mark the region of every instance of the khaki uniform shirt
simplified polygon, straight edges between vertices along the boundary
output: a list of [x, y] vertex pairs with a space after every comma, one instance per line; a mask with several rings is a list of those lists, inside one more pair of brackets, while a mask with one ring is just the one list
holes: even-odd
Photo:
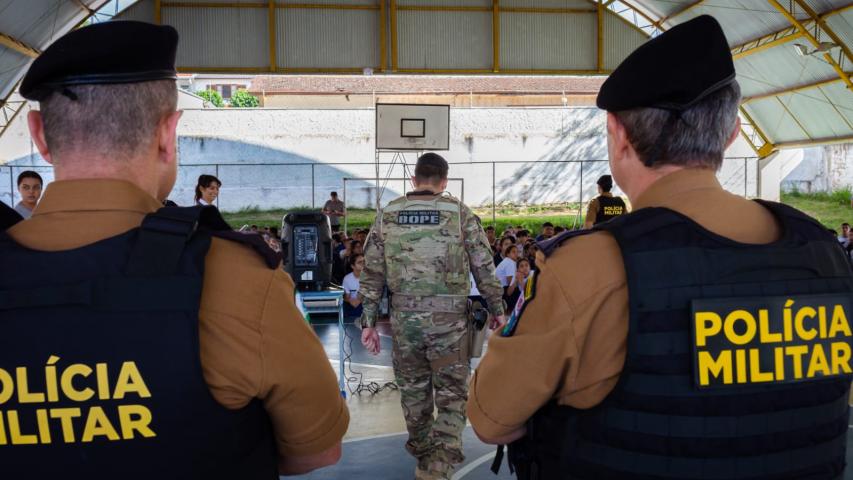
[[[203, 374], [213, 396], [219, 403], [230, 409], [241, 409], [254, 398], [260, 398], [271, 418], [280, 455], [284, 457], [310, 455], [328, 450], [342, 438], [348, 426], [349, 412], [339, 392], [337, 381], [321, 344], [294, 304], [293, 283], [282, 269], [270, 269], [260, 257], [249, 248], [234, 242], [214, 238], [206, 258], [199, 320], [200, 352]], [[35, 250], [54, 251], [73, 249], [121, 234], [139, 226], [145, 215], [162, 207], [158, 201], [129, 182], [117, 180], [76, 180], [52, 182], [47, 188], [31, 219], [19, 223], [7, 231], [21, 245]]]
[[[629, 310], [626, 277], [622, 256], [615, 239], [607, 232], [597, 232], [570, 240], [546, 259], [540, 252], [537, 263], [540, 269], [535, 296], [526, 307], [512, 337], [491, 336], [486, 354], [472, 378], [467, 410], [471, 422], [480, 434], [492, 438], [506, 435], [518, 429], [541, 407], [554, 397], [562, 405], [585, 409], [599, 404], [616, 385], [625, 360]], [[743, 243], [764, 244], [776, 241], [780, 235], [780, 229], [773, 215], [760, 205], [724, 191], [711, 170], [687, 169], [670, 174], [657, 181], [637, 199], [635, 209], [650, 207], [666, 207], [685, 215], [716, 234]]]

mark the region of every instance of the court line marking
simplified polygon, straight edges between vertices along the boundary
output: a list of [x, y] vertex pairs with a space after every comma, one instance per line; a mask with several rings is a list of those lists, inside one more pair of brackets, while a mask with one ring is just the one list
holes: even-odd
[[345, 444], [357, 442], [368, 440], [380, 439], [385, 438], [402, 435], [407, 435], [407, 432], [399, 432], [395, 433], [391, 433], [368, 436], [356, 438], [346, 439], [341, 442]]
[[474, 470], [481, 465], [485, 463], [494, 458], [495, 452], [491, 452], [486, 454], [467, 464], [459, 470], [452, 476], [452, 480], [460, 480], [469, 473]]

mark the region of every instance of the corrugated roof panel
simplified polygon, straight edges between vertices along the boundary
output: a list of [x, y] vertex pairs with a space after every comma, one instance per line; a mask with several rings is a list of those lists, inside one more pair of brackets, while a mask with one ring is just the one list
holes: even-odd
[[441, 12], [399, 11], [398, 16], [398, 67], [402, 69], [410, 68], [419, 69], [491, 69], [493, 62], [492, 33], [492, 13], [468, 12]]
[[595, 46], [597, 42], [597, 14], [546, 14], [502, 13], [501, 18], [501, 67], [508, 69], [544, 69], [593, 70], [597, 69], [597, 54]]
[[118, 15], [117, 19], [124, 20], [132, 20], [153, 23], [155, 19], [155, 12], [154, 3], [150, 1], [145, 0], [139, 1], [129, 7]]
[[849, 0], [805, 0], [805, 3], [811, 7], [816, 13], [820, 15], [835, 9], [849, 5]]
[[181, 34], [177, 55], [177, 66], [182, 67], [204, 67], [209, 68], [224, 67], [265, 67], [269, 65], [269, 46], [267, 10], [250, 8], [183, 8], [165, 7], [162, 12], [163, 23], [171, 25], [178, 29]]
[[737, 61], [735, 65], [739, 78], [746, 78], [753, 81], [757, 85], [763, 85], [763, 89], [758, 91], [743, 92], [747, 96], [772, 92], [791, 87], [823, 81], [836, 75], [832, 67], [826, 63], [821, 56], [801, 56], [797, 54], [793, 45], [798, 42], [790, 43], [752, 55]]
[[397, 6], [448, 6], [452, 7], [461, 6], [488, 7], [490, 8], [492, 4], [491, 0], [401, 0], [397, 2]]
[[648, 38], [646, 35], [623, 22], [619, 17], [614, 14], [606, 14], [604, 21], [604, 30], [605, 34], [604, 47], [604, 51], [605, 69], [611, 70], [616, 68], [631, 52], [644, 43]]
[[595, 10], [596, 6], [586, 0], [500, 0], [500, 7], [507, 7], [541, 8], [560, 8], [583, 9]]
[[845, 12], [827, 17], [826, 22], [830, 29], [845, 43], [847, 47], [853, 49], [853, 10], [847, 10]]
[[0, 100], [5, 99], [12, 91], [23, 76], [25, 71], [32, 59], [17, 53], [17, 52], [0, 47]]
[[785, 110], [782, 104], [775, 97], [750, 103], [745, 107], [752, 118], [769, 138], [771, 142], [775, 144], [789, 142], [808, 140], [808, 133], [798, 126], [796, 122]]
[[705, 14], [715, 17], [720, 23], [731, 46], [738, 45], [770, 33], [775, 32], [790, 26], [790, 24], [786, 18], [765, 0], [707, 0], [699, 6], [673, 18], [667, 24], [679, 24]]
[[843, 137], [853, 135], [853, 127], [847, 124], [847, 120], [841, 116], [837, 112], [822, 95], [819, 90], [815, 89], [807, 92], [781, 96], [779, 98], [797, 118], [799, 122], [806, 128], [812, 138], [820, 138]]
[[688, 5], [694, 2], [696, 0], [646, 0], [632, 3], [639, 5], [650, 11], [646, 13], [653, 13], [652, 17], [656, 20], [672, 14], [683, 9]]
[[847, 121], [853, 124], [853, 95], [843, 82], [837, 82], [832, 84], [821, 87], [819, 91], [807, 91], [806, 93], [811, 96], [822, 97], [821, 92], [827, 97], [829, 102], [831, 102], [840, 113], [846, 117]]
[[8, 6], [0, 16], [0, 31], [33, 47], [41, 49], [56, 31], [60, 30], [76, 16], [80, 15], [82, 11], [79, 5], [75, 5], [74, 2], [57, 2], [53, 0], [33, 0], [25, 2], [19, 2], [14, 6]]
[[306, 68], [376, 68], [379, 64], [379, 12], [370, 10], [280, 9], [277, 13], [278, 21], [278, 29], [277, 63], [279, 67]]

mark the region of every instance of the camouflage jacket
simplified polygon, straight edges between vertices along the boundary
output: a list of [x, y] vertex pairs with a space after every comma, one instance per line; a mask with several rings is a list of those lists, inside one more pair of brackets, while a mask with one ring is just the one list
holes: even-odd
[[427, 197], [401, 197], [391, 202], [376, 218], [364, 248], [365, 268], [361, 275], [359, 294], [365, 306], [361, 324], [371, 326], [375, 323], [383, 286], [387, 285], [391, 293], [423, 296], [442, 295], [467, 296], [470, 291], [469, 271], [473, 275], [479, 290], [488, 303], [492, 314], [503, 314], [502, 289], [495, 275], [491, 249], [478, 217], [460, 201], [448, 194]]

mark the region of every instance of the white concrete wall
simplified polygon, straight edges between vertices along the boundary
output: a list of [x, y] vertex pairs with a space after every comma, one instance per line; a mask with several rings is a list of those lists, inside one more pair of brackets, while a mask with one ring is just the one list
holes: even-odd
[[[192, 204], [192, 192], [199, 174], [216, 174], [224, 182], [220, 197], [220, 209], [231, 211], [251, 206], [266, 208], [320, 207], [333, 189], [343, 194], [345, 177], [376, 177], [373, 133], [375, 120], [373, 109], [348, 110], [190, 109], [185, 111], [179, 129], [180, 170], [178, 182], [171, 198], [180, 204]], [[464, 178], [464, 199], [470, 205], [492, 204], [493, 192], [498, 203], [535, 204], [578, 201], [582, 198], [586, 202], [596, 194], [595, 180], [608, 172], [603, 112], [594, 108], [565, 108], [521, 108], [451, 109], [450, 151], [440, 152], [451, 163], [450, 176]], [[35, 166], [41, 174], [47, 170], [38, 155], [31, 156], [25, 126], [19, 135], [18, 153], [10, 157], [12, 167], [0, 167], [0, 200], [10, 203], [18, 197], [6, 178], [16, 177], [21, 170]], [[718, 177], [725, 187], [738, 194], [756, 195], [757, 162], [737, 159], [726, 161]], [[351, 206], [369, 207], [376, 190], [374, 181], [347, 182], [347, 203]], [[408, 173], [393, 153], [382, 153], [379, 177], [408, 178]], [[390, 200], [408, 188], [407, 182], [396, 180], [387, 183], [382, 202]], [[412, 170], [416, 159], [416, 153], [408, 153], [402, 157]], [[452, 181], [449, 190], [457, 196], [462, 195], [460, 182]], [[737, 153], [744, 150], [739, 143], [732, 151]], [[0, 147], [0, 163], [7, 153]]]

